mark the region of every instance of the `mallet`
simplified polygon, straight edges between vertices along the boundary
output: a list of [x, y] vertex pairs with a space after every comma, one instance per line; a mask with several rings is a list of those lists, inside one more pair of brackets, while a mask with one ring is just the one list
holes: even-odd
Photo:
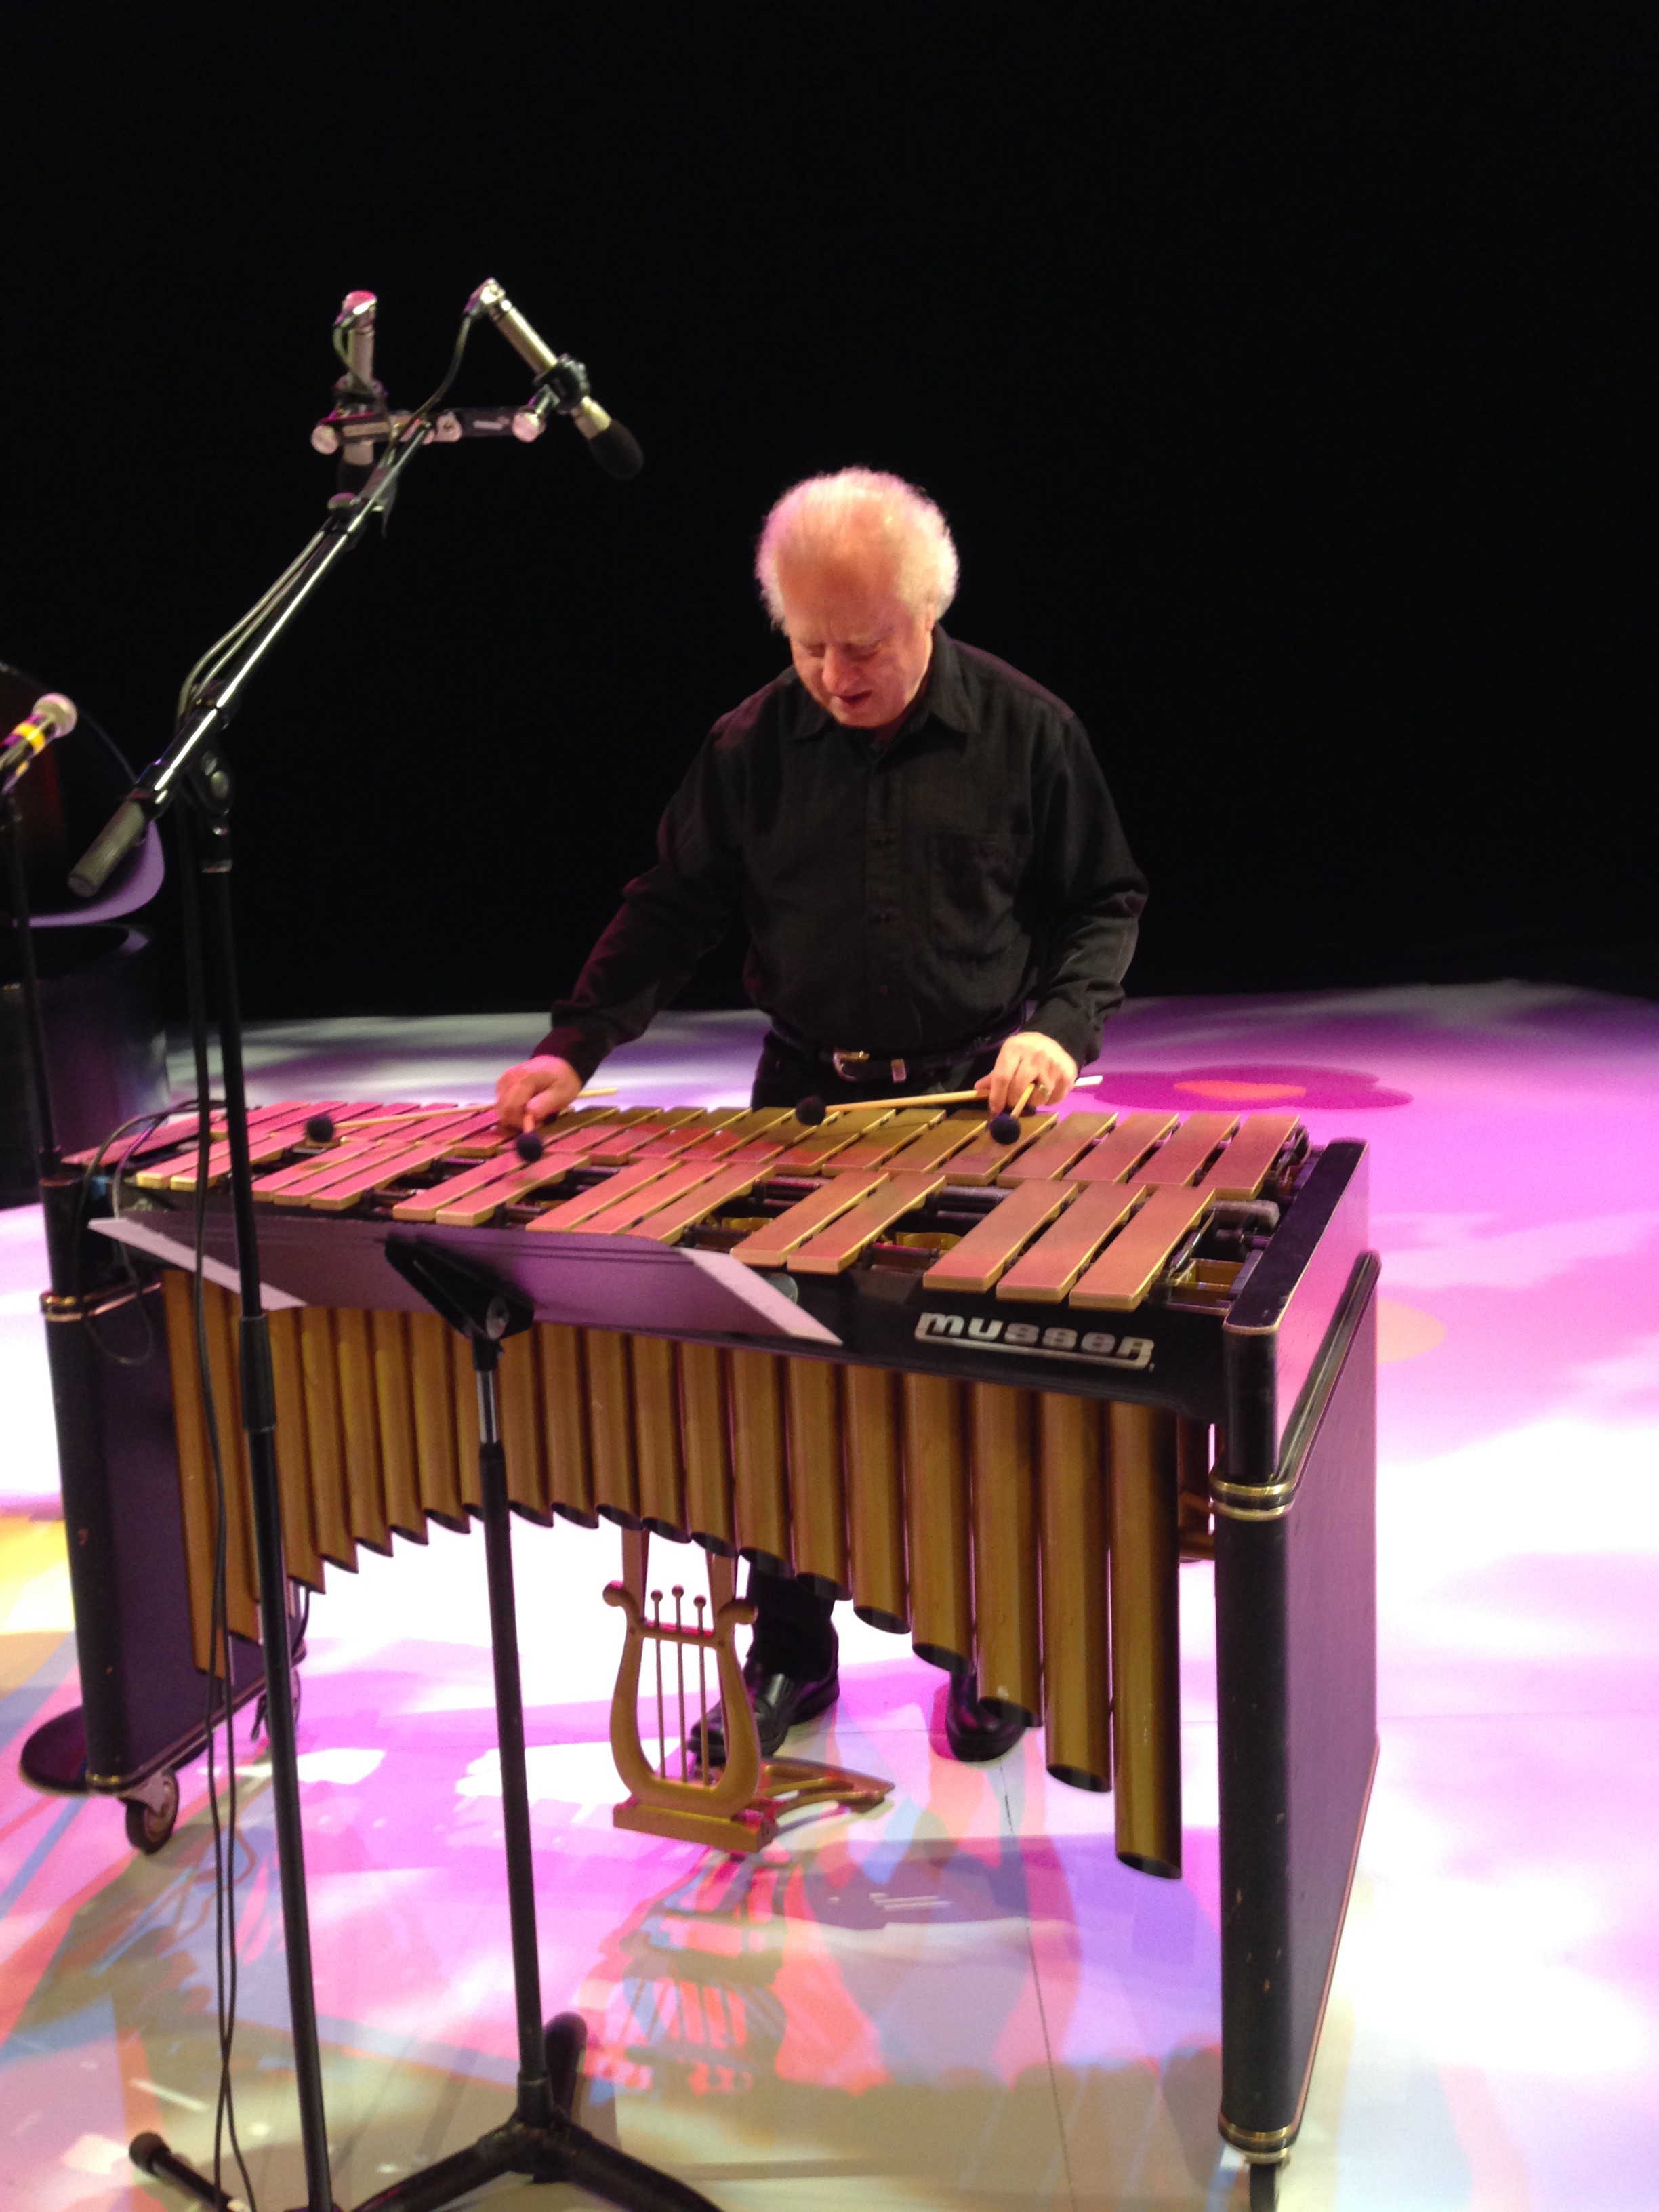
[[[349, 1125], [350, 1133], [372, 1127], [393, 1126], [425, 1119], [439, 1109], [423, 1106], [397, 1114], [355, 1119]], [[310, 1142], [322, 1146], [331, 1143], [337, 1133], [336, 1121], [325, 1112], [310, 1116], [305, 1125], [305, 1135]], [[520, 1157], [529, 1163], [540, 1159], [544, 1149], [541, 1139], [533, 1133], [523, 1133], [518, 1141]], [[583, 1098], [615, 1095], [620, 1085], [593, 1086], [578, 1095]], [[533, 1142], [534, 1150], [524, 1150], [526, 1140]]]
[[[884, 1099], [842, 1102], [827, 1105], [821, 1097], [811, 1096], [799, 1102], [794, 1109], [796, 1118], [808, 1127], [819, 1127], [829, 1115], [854, 1110], [860, 1107], [904, 1109], [918, 1107], [987, 1103], [984, 1094], [971, 1090], [933, 1094], [915, 1094]], [[995, 1141], [1004, 1146], [1014, 1144], [1020, 1135], [1018, 1115], [1024, 1110], [1036, 1084], [1029, 1081], [1012, 1108], [990, 1117], [988, 1132]]]

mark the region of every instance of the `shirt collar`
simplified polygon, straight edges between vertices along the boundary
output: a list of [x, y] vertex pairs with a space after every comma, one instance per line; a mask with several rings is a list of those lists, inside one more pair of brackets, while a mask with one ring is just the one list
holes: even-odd
[[[935, 624], [930, 664], [921, 696], [890, 744], [889, 750], [932, 718], [960, 732], [969, 733], [971, 720], [959, 653], [942, 626]], [[789, 734], [801, 739], [817, 737], [829, 729], [840, 727], [824, 708], [812, 699], [792, 666], [780, 680]]]

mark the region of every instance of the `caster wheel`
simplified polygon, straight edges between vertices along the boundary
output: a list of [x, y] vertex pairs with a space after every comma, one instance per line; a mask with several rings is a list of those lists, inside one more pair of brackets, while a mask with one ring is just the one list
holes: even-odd
[[1249, 2212], [1273, 2212], [1279, 2203], [1279, 2182], [1281, 2168], [1279, 2164], [1254, 2164], [1249, 2168]]
[[125, 1800], [125, 1832], [130, 1845], [145, 1855], [154, 1855], [161, 1850], [173, 1834], [179, 1810], [179, 1796], [176, 1775], [168, 1771], [161, 1780], [165, 1796], [159, 1808], [140, 1799]]

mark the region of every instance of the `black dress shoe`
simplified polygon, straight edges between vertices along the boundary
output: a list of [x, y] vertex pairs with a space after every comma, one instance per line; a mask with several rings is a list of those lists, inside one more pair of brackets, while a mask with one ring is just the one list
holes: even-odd
[[[836, 1702], [839, 1693], [838, 1668], [833, 1662], [826, 1675], [807, 1680], [769, 1669], [751, 1656], [744, 1664], [744, 1678], [755, 1717], [763, 1759], [775, 1755], [791, 1727], [822, 1714]], [[690, 1731], [691, 1747], [702, 1765], [718, 1767], [726, 1764], [726, 1748], [722, 1714], [718, 1705], [708, 1713], [706, 1751], [701, 1726]]]
[[1003, 1718], [989, 1709], [978, 1698], [974, 1673], [951, 1674], [948, 1682], [945, 1731], [952, 1754], [965, 1763], [988, 1763], [1004, 1755], [1016, 1746], [1025, 1731], [1027, 1722], [1018, 1717]]

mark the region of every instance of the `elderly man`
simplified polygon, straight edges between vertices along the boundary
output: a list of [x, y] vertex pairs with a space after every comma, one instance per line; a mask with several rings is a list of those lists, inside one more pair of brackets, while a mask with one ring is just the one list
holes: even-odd
[[[756, 573], [769, 611], [787, 639], [793, 667], [715, 724], [662, 818], [656, 864], [635, 880], [534, 1056], [501, 1076], [497, 1098], [504, 1126], [524, 1130], [570, 1103], [608, 1051], [640, 1033], [738, 915], [749, 930], [746, 989], [772, 1018], [752, 1086], [755, 1106], [976, 1086], [996, 1111], [1030, 1086], [1036, 1103], [1057, 1103], [1098, 1046], [1103, 1021], [1119, 1004], [1146, 893], [1085, 732], [1065, 705], [1002, 662], [948, 637], [938, 623], [957, 589], [957, 557], [942, 514], [923, 494], [893, 477], [854, 468], [796, 485], [771, 510], [759, 543]], [[839, 1688], [830, 1603], [805, 1586], [750, 1569], [748, 1592], [759, 1613], [744, 1674], [768, 1756], [793, 1724], [827, 1710]], [[1020, 1729], [982, 1710], [970, 1675], [950, 1682], [946, 1734], [957, 1757], [986, 1760], [1012, 1747]]]

